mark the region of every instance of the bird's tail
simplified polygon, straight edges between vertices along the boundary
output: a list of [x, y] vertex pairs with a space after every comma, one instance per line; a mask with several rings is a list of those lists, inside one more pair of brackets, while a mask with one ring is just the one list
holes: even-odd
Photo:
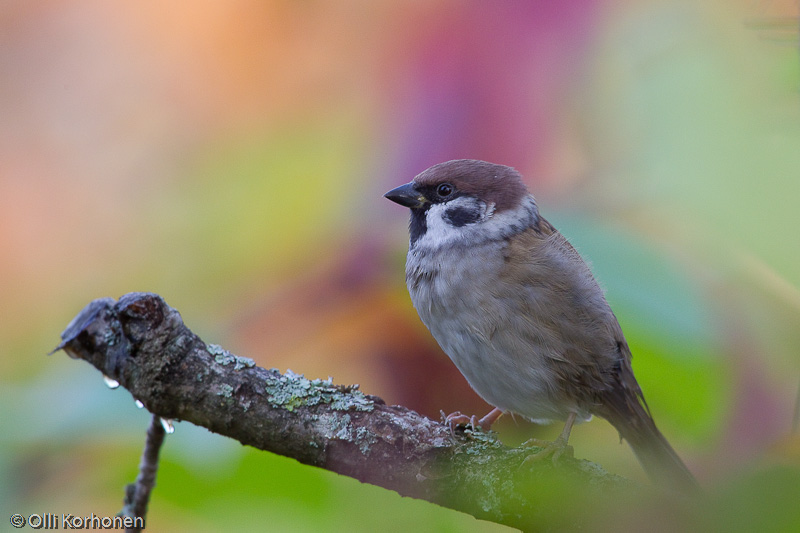
[[678, 490], [697, 490], [699, 486], [695, 478], [656, 426], [637, 386], [635, 391], [627, 387], [621, 387], [609, 392], [608, 397], [604, 399], [603, 408], [596, 413], [608, 420], [618, 431], [621, 437], [628, 442], [645, 471], [655, 484], [668, 486]]

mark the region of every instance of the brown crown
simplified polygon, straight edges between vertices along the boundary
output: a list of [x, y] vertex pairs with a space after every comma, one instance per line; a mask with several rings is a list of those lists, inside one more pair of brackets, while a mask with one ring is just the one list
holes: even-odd
[[497, 212], [517, 207], [528, 192], [518, 171], [510, 167], [478, 160], [461, 159], [440, 163], [429, 168], [414, 178], [415, 185], [434, 186], [444, 183], [449, 183], [462, 192], [476, 197], [487, 203], [494, 203]]

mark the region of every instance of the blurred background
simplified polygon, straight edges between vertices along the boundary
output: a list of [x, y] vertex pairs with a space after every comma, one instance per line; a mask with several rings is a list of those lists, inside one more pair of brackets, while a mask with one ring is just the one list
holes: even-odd
[[[362, 390], [438, 419], [440, 411], [488, 412], [431, 338], [410, 303], [404, 281], [408, 213], [381, 196], [434, 163], [457, 158], [478, 158], [519, 168], [546, 216], [592, 264], [633, 350], [635, 371], [657, 423], [711, 494], [705, 518], [663, 512], [656, 504], [626, 510], [631, 529], [650, 512], [663, 515], [660, 526], [796, 531], [800, 526], [800, 440], [791, 428], [800, 379], [800, 135], [797, 1], [672, 0], [462, 3], [451, 0], [398, 2], [99, 1], [4, 1], [0, 6], [0, 484], [2, 513], [116, 514], [125, 484], [134, 479], [149, 417], [124, 389], [108, 390], [96, 369], [58, 353], [47, 357], [69, 320], [93, 298], [146, 290], [161, 294], [199, 336], [268, 367], [361, 385]], [[153, 531], [214, 531], [232, 527], [279, 531], [503, 531], [509, 529], [248, 448], [183, 422], [166, 442], [147, 527]], [[646, 481], [633, 455], [608, 423], [597, 419], [573, 430], [575, 453], [623, 476]], [[506, 417], [496, 426], [501, 439], [512, 446], [532, 436], [552, 439], [560, 430]]]

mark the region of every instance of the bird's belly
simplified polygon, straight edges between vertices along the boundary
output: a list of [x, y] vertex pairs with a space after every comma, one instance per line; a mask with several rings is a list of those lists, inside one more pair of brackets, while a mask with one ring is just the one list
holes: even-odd
[[528, 346], [512, 348], [503, 339], [508, 333], [498, 332], [489, 340], [480, 332], [465, 330], [443, 320], [433, 320], [429, 327], [437, 341], [477, 393], [490, 404], [503, 410], [513, 412], [534, 420], [564, 419], [571, 409], [558, 396], [558, 379], [541, 353], [544, 347]]
[[[514, 309], [504, 305], [501, 299], [491, 296], [492, 292], [479, 286], [483, 282], [490, 282], [499, 267], [492, 262], [464, 257], [462, 261], [448, 263], [455, 266], [445, 273], [421, 278], [415, 285], [413, 276], [409, 278], [409, 290], [414, 304], [421, 318], [439, 344], [465, 377], [475, 391], [487, 402], [505, 411], [510, 411], [534, 420], [563, 419], [576, 407], [559, 395], [558, 377], [547, 358], [548, 340], [530, 334], [523, 337], [513, 332], [522, 328], [531, 332], [531, 317], [523, 317]], [[477, 254], [473, 257], [495, 257], [490, 254]]]

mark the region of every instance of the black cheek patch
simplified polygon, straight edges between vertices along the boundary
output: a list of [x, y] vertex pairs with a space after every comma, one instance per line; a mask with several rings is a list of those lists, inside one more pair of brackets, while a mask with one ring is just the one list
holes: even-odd
[[452, 225], [456, 227], [461, 227], [478, 221], [481, 216], [480, 210], [476, 208], [458, 207], [453, 207], [446, 210], [443, 217]]

